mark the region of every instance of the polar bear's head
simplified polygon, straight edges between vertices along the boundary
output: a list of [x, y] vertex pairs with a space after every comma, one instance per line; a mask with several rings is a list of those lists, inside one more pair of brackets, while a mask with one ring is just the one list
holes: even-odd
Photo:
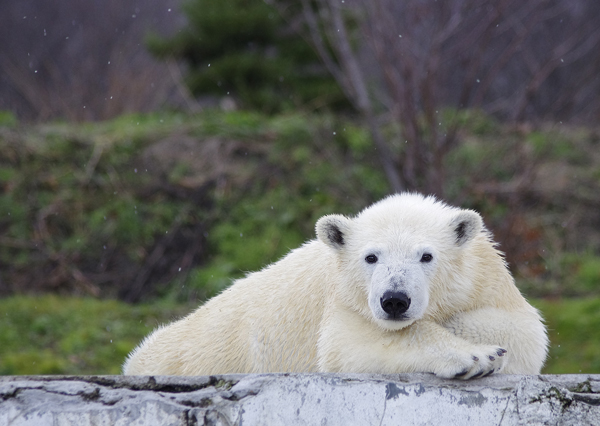
[[344, 298], [352, 307], [369, 316], [384, 329], [397, 330], [407, 326], [445, 304], [463, 305], [470, 291], [464, 288], [470, 281], [464, 270], [469, 268], [464, 259], [463, 252], [483, 229], [482, 219], [476, 212], [451, 207], [430, 197], [406, 193], [391, 196], [367, 208], [354, 218], [337, 215], [324, 216], [316, 224], [317, 238], [335, 251], [342, 275]]

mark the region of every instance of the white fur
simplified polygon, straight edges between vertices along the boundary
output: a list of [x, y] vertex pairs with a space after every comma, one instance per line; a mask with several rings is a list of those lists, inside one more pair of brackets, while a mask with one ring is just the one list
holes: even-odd
[[[354, 218], [332, 215], [321, 218], [316, 225], [318, 238], [291, 252], [278, 262], [235, 282], [232, 286], [185, 318], [155, 331], [134, 350], [124, 365], [124, 374], [145, 374], [202, 375], [226, 373], [293, 372], [361, 372], [378, 373], [431, 372], [441, 377], [466, 379], [496, 372], [516, 374], [539, 374], [546, 357], [548, 341], [545, 328], [537, 311], [522, 297], [477, 213], [451, 207], [430, 197], [406, 193], [389, 197], [367, 208]], [[391, 305], [408, 307], [405, 311], [392, 309]]]

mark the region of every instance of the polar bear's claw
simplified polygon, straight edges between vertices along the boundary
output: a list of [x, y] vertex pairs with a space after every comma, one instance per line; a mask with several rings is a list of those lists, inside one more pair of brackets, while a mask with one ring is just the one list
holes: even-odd
[[482, 377], [486, 377], [494, 373], [496, 371], [493, 369], [489, 371], [489, 372], [482, 376]]
[[469, 369], [465, 369], [460, 372], [454, 375], [454, 378], [460, 378], [466, 375], [469, 371]]

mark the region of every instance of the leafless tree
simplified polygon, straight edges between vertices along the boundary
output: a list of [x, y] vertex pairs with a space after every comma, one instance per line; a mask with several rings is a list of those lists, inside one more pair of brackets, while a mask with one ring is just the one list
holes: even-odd
[[125, 0], [57, 1], [34, 0], [25, 2], [0, 0], [0, 105], [0, 109], [13, 110], [20, 118], [43, 120], [55, 118], [74, 120], [95, 120], [111, 118], [123, 113], [149, 111], [159, 108], [169, 102], [185, 103], [186, 92], [180, 90], [178, 68], [173, 64], [159, 62], [148, 53], [143, 41], [148, 31], [167, 33], [174, 31], [181, 22], [178, 0], [152, 1]]
[[[584, 112], [598, 114], [600, 110], [599, 93], [600, 5], [594, 2], [558, 0], [450, 0], [442, 2], [427, 0], [405, 2], [393, 0], [279, 0], [277, 4], [282, 12], [313, 45], [348, 97], [367, 122], [392, 190], [415, 189], [443, 195], [445, 181], [444, 162], [446, 155], [459, 144], [460, 121], [452, 114], [464, 109], [482, 108], [491, 113], [514, 122], [528, 119], [565, 118]], [[400, 131], [394, 138], [384, 139], [379, 128], [387, 122], [399, 123]]]

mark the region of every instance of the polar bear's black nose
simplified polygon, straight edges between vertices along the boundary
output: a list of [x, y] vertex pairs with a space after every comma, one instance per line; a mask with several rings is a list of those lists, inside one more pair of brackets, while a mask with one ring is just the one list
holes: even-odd
[[380, 300], [381, 307], [387, 314], [393, 317], [397, 317], [401, 315], [407, 311], [410, 305], [411, 300], [404, 292], [386, 291], [383, 295]]

